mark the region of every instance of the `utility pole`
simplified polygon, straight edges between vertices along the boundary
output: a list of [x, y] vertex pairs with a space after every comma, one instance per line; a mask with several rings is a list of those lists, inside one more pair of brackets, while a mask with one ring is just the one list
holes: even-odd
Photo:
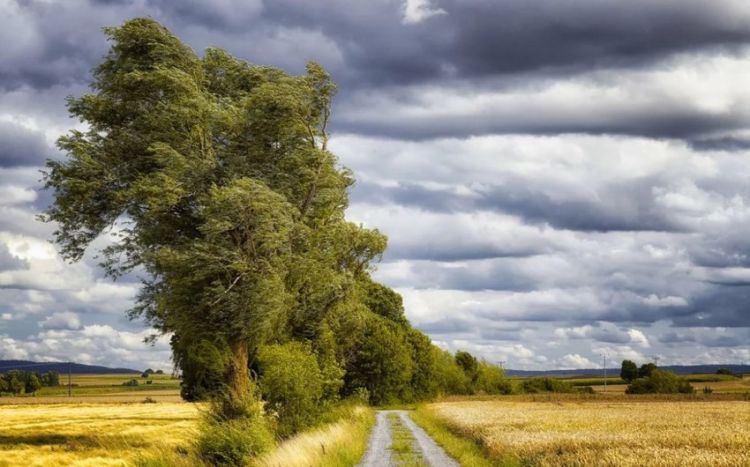
[[68, 362], [68, 396], [71, 397], [72, 397], [72, 392], [71, 387], [72, 389], [71, 382], [71, 370], [72, 362]]

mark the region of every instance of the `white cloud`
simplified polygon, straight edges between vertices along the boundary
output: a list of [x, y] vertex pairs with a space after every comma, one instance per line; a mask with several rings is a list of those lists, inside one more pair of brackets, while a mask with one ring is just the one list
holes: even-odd
[[64, 329], [75, 330], [81, 328], [81, 323], [77, 314], [72, 312], [56, 312], [49, 316], [39, 323], [40, 327], [46, 329]]
[[598, 366], [589, 359], [578, 354], [567, 354], [555, 362], [556, 366], [561, 369], [588, 369], [595, 368]]
[[441, 8], [436, 8], [431, 5], [429, 0], [405, 0], [404, 6], [403, 21], [406, 24], [418, 23], [428, 18], [436, 15], [447, 14], [446, 11]]

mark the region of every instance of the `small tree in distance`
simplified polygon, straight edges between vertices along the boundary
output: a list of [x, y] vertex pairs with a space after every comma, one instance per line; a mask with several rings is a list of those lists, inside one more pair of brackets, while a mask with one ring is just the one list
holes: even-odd
[[26, 380], [25, 385], [25, 392], [28, 394], [34, 394], [42, 387], [42, 383], [39, 377], [35, 374], [31, 372]]
[[651, 376], [652, 372], [657, 369], [657, 366], [653, 363], [642, 364], [638, 371], [638, 378], [642, 378]]
[[639, 373], [637, 365], [633, 361], [629, 360], [623, 360], [621, 368], [620, 376], [625, 382], [630, 383], [637, 378]]

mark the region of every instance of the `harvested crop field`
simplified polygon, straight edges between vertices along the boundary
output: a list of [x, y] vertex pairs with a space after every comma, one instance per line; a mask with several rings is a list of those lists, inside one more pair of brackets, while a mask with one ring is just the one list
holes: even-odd
[[616, 400], [608, 399], [532, 401], [521, 399], [498, 400], [445, 402], [430, 404], [423, 409], [439, 418], [453, 431], [472, 438], [484, 445], [492, 458], [510, 460], [519, 460], [526, 464], [545, 466], [557, 465], [666, 466], [750, 466], [750, 402], [739, 400], [698, 401], [680, 400]]

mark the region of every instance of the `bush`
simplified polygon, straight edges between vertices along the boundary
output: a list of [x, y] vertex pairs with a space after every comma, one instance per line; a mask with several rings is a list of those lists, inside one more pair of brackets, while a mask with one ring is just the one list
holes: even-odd
[[437, 392], [440, 394], [469, 394], [471, 391], [469, 379], [461, 368], [457, 365], [453, 356], [448, 352], [437, 347], [433, 346], [432, 350], [434, 363], [434, 378]]
[[[197, 454], [208, 464], [214, 466], [233, 466], [246, 465], [251, 458], [271, 449], [274, 445], [274, 435], [263, 413], [262, 403], [258, 399], [240, 400], [233, 397], [228, 393], [223, 393], [212, 400], [209, 410], [204, 414], [200, 429], [200, 433], [195, 446]], [[236, 418], [228, 419], [223, 416], [225, 405], [230, 404], [235, 406]]]
[[652, 371], [650, 376], [634, 380], [626, 390], [626, 394], [669, 394], [682, 393], [691, 394], [695, 392], [694, 388], [691, 386], [687, 380], [667, 371], [656, 369]]
[[132, 387], [139, 386], [139, 381], [135, 379], [130, 379], [132, 380], [127, 381], [121, 384], [124, 386]]
[[281, 345], [273, 345], [261, 348], [258, 354], [258, 362], [261, 374], [259, 384], [263, 399], [267, 402], [266, 410], [277, 414], [278, 426], [277, 431], [280, 436], [287, 437], [313, 424], [320, 413], [320, 403], [323, 393], [323, 379], [315, 356], [308, 347], [301, 343], [293, 342]]
[[512, 386], [509, 380], [504, 377], [504, 373], [502, 369], [496, 366], [483, 362], [479, 362], [477, 368], [477, 379], [474, 391], [487, 394], [510, 394], [512, 391]]
[[642, 378], [649, 377], [652, 373], [653, 371], [657, 369], [657, 366], [653, 363], [642, 364], [638, 371], [638, 378]]
[[274, 444], [273, 435], [265, 423], [258, 420], [251, 420], [242, 419], [219, 421], [215, 420], [207, 421], [202, 428], [197, 443], [197, 451], [203, 460], [211, 465], [220, 466], [235, 466], [244, 465], [253, 457], [272, 448]]
[[574, 386], [567, 382], [552, 378], [531, 378], [524, 381], [521, 386], [521, 392], [530, 394], [546, 392], [565, 393], [572, 393], [576, 392], [576, 388]]

